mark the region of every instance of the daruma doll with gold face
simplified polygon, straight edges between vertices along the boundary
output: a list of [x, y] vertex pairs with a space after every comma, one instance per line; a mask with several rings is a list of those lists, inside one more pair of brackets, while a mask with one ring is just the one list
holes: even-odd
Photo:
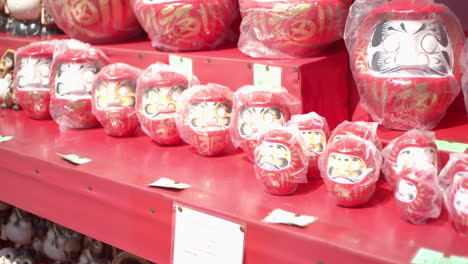
[[268, 129], [262, 131], [255, 149], [255, 157], [254, 166], [257, 178], [262, 185], [264, 190], [270, 194], [279, 195], [289, 195], [295, 191], [300, 183], [307, 183], [307, 176], [308, 154], [301, 136], [298, 130], [291, 127], [283, 127], [279, 125], [273, 125]]
[[263, 128], [276, 124], [281, 125], [285, 125], [292, 115], [299, 114], [301, 102], [289, 94], [285, 88], [273, 89], [272, 87], [252, 86], [244, 86], [234, 93], [233, 111], [232, 118], [232, 124], [230, 132], [234, 145], [243, 149], [252, 162], [254, 159], [254, 151], [259, 135], [259, 131]]
[[176, 71], [168, 65], [160, 63], [156, 63], [147, 68], [137, 80], [137, 114], [141, 124], [142, 130], [156, 142], [161, 145], [175, 145], [183, 142], [177, 131], [175, 120], [177, 100], [184, 90], [188, 88], [190, 83], [190, 78]]
[[177, 105], [176, 122], [179, 133], [183, 140], [194, 147], [201, 156], [213, 156], [221, 154], [234, 149], [230, 138], [229, 129], [231, 125], [232, 101], [233, 96], [231, 90], [227, 87], [215, 84], [208, 84], [193, 87], [184, 91], [178, 100]]
[[363, 11], [373, 5], [376, 7], [369, 13], [349, 14], [345, 36], [350, 55], [352, 71], [359, 90], [362, 105], [374, 120], [387, 128], [401, 130], [409, 130], [414, 128], [430, 130], [434, 128], [444, 116], [448, 107], [460, 92], [460, 80], [462, 73], [460, 57], [464, 41], [464, 35], [457, 17], [447, 8], [443, 5], [434, 3], [430, 0], [396, 0], [385, 2], [380, 5], [371, 0], [355, 2], [353, 10]]
[[231, 25], [238, 14], [238, 5], [236, 0], [206, 0], [192, 1], [170, 0], [166, 1], [154, 0], [130, 0], [133, 6], [134, 11], [138, 19], [152, 41], [153, 46], [158, 49], [166, 51], [192, 51], [213, 49], [225, 42], [230, 32]]
[[134, 38], [143, 32], [132, 10], [130, 0], [43, 0], [46, 6], [59, 28], [72, 38], [91, 43], [110, 43], [128, 40]]
[[108, 135], [117, 137], [132, 136], [140, 125], [136, 113], [136, 82], [142, 71], [129, 65], [120, 63], [105, 66], [98, 74], [95, 81], [93, 92], [93, 113], [104, 128]]
[[444, 193], [445, 201], [445, 205], [450, 215], [455, 227], [460, 234], [464, 236], [468, 236], [468, 177], [461, 177], [452, 183], [448, 189]]
[[345, 136], [338, 140], [329, 144], [326, 150], [319, 158], [319, 164], [322, 176], [329, 192], [338, 206], [353, 207], [361, 205], [367, 202], [371, 197], [375, 191], [376, 183], [379, 178], [381, 162], [381, 154], [372, 142], [351, 134]]
[[50, 119], [51, 117], [49, 111], [51, 82], [50, 84], [52, 62], [56, 41], [45, 41], [41, 42], [36, 42], [17, 50], [15, 58], [15, 77], [14, 88], [18, 103], [29, 117], [35, 119]]

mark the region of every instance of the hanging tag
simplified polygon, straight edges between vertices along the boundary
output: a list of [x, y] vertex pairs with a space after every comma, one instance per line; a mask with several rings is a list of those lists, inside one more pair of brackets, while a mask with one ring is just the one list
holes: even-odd
[[0, 134], [0, 143], [4, 143], [3, 142], [9, 141], [15, 137], [9, 136], [1, 136]]
[[278, 67], [269, 66], [269, 65], [258, 64], [254, 64], [253, 66], [254, 80], [254, 85], [259, 86], [263, 86], [282, 87], [282, 68]]
[[309, 216], [302, 215], [296, 214], [279, 209], [274, 209], [264, 220], [263, 218], [262, 222], [279, 224], [294, 225], [302, 227], [305, 227], [319, 220], [318, 219], [317, 217]]
[[440, 140], [435, 140], [435, 142], [439, 150], [445, 151], [448, 152], [453, 152], [464, 153], [467, 149], [468, 151], [468, 144], [456, 142], [452, 142]]
[[420, 248], [419, 250], [413, 259], [412, 258], [411, 264], [467, 264], [468, 262], [468, 258], [456, 256], [453, 256], [447, 255], [441, 252], [428, 249], [424, 248]]
[[170, 54], [169, 57], [169, 64], [177, 70], [185, 74], [185, 75], [192, 76], [193, 74], [193, 63], [191, 59], [182, 57], [180, 56]]
[[55, 153], [60, 156], [66, 160], [72, 163], [79, 165], [82, 165], [91, 162], [92, 160], [87, 158], [81, 157], [75, 154], [70, 154], [66, 155], [58, 153]]
[[186, 189], [191, 187], [190, 185], [182, 183], [166, 178], [161, 178], [159, 179], [153, 183], [149, 184], [149, 186], [154, 187], [168, 188], [175, 189], [179, 189], [181, 190]]

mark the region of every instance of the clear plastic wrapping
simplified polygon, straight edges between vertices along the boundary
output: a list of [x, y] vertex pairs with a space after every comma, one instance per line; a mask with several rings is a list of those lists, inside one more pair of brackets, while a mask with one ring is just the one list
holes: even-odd
[[328, 139], [330, 135], [330, 132], [328, 124], [325, 118], [321, 116], [314, 112], [310, 112], [310, 113], [302, 115], [293, 115], [287, 125], [290, 126], [297, 126], [301, 134], [303, 140], [309, 153], [308, 179], [320, 178], [320, 171], [318, 165], [318, 159], [325, 150], [327, 146]]
[[64, 40], [57, 44], [55, 48], [50, 80], [51, 88], [51, 94], [50, 113], [52, 117], [59, 125], [63, 129], [83, 129], [95, 127], [100, 124], [92, 113], [92, 90], [96, 75], [102, 67], [109, 64], [109, 60], [102, 51], [82, 42], [75, 40]]
[[464, 176], [459, 178], [458, 178], [444, 191], [445, 205], [451, 217], [453, 223], [456, 229], [460, 234], [464, 236], [468, 236], [468, 177]]
[[464, 177], [468, 178], [468, 154], [464, 153], [450, 153], [450, 157], [448, 162], [445, 166], [441, 171], [439, 175], [439, 183], [442, 189], [445, 190], [450, 186], [456, 181]]
[[344, 36], [350, 56], [351, 67], [359, 92], [362, 106], [371, 116], [373, 120], [388, 128], [400, 130], [421, 129], [432, 130], [445, 115], [447, 109], [460, 92], [460, 80], [462, 72], [460, 59], [464, 41], [464, 35], [457, 17], [444, 5], [435, 3], [431, 0], [358, 0], [352, 5], [348, 18]]
[[233, 93], [228, 87], [216, 84], [208, 83], [210, 84], [194, 86], [184, 91], [177, 101], [176, 122], [178, 132], [183, 140], [194, 147], [201, 156], [214, 156], [229, 152], [235, 149], [231, 141], [229, 131], [231, 124], [232, 102]]
[[229, 38], [232, 33], [231, 28], [232, 23], [238, 18], [238, 5], [237, 0], [200, 0], [196, 1], [178, 0], [165, 0], [159, 1], [137, 0], [131, 0], [134, 11], [140, 23], [147, 33], [155, 48], [165, 51], [171, 51], [175, 52], [213, 49], [221, 45]]
[[437, 175], [437, 170], [434, 165], [423, 160], [418, 160], [415, 165], [415, 166], [405, 169], [398, 174], [395, 192], [395, 200], [399, 209], [401, 218], [406, 221], [415, 224], [425, 224], [429, 218], [438, 218], [440, 215], [442, 206], [443, 198], [438, 182]]
[[376, 184], [379, 178], [382, 159], [380, 152], [374, 144], [370, 141], [352, 134], [347, 134], [340, 139], [335, 141], [331, 141], [323, 154], [319, 157], [319, 167], [327, 189], [337, 205], [347, 207], [353, 207], [361, 205], [367, 202], [375, 192]]
[[240, 0], [239, 3], [242, 16], [241, 30], [241, 34], [238, 45], [240, 50], [244, 53], [252, 57], [259, 58], [277, 58], [304, 57], [319, 54], [329, 45], [342, 37], [348, 12], [349, 4], [342, 0]]
[[274, 124], [285, 125], [292, 115], [299, 114], [301, 110], [301, 102], [293, 96], [288, 93], [287, 89], [267, 86], [245, 86], [237, 90], [234, 94], [232, 118], [233, 123], [230, 130], [232, 140], [235, 146], [243, 149], [252, 162], [254, 159], [254, 151], [259, 135], [259, 130]]
[[435, 166], [437, 173], [441, 167], [441, 161], [437, 146], [434, 141], [435, 139], [435, 132], [412, 129], [401, 136], [392, 140], [389, 143], [382, 152], [384, 159], [382, 169], [386, 179], [390, 186], [394, 188], [397, 182], [399, 173], [406, 169], [411, 168], [418, 164], [418, 160], [422, 160]]
[[462, 59], [463, 61], [464, 74], [462, 78], [462, 89], [464, 96], [465, 105], [467, 114], [468, 116], [468, 40], [466, 40]]
[[51, 83], [50, 82], [53, 57], [55, 47], [60, 41], [52, 40], [50, 41], [44, 41], [34, 42], [17, 50], [15, 57], [15, 64], [14, 89], [18, 103], [30, 118], [40, 120], [47, 119], [51, 119], [50, 112], [49, 113]]
[[286, 127], [278, 124], [274, 124], [261, 130], [257, 145], [254, 151], [255, 160], [254, 165], [256, 175], [264, 190], [268, 193], [276, 195], [287, 195], [295, 192], [299, 184], [307, 182], [307, 174], [309, 158], [307, 149], [297, 126], [292, 126]]
[[330, 143], [334, 142], [349, 134], [352, 134], [367, 140], [373, 142], [376, 147], [380, 150], [381, 148], [381, 144], [380, 140], [377, 135], [378, 123], [376, 122], [368, 122], [358, 121], [356, 122], [344, 121], [336, 127], [333, 131], [330, 137]]
[[118, 63], [105, 66], [96, 76], [92, 94], [93, 106], [93, 113], [104, 128], [108, 135], [118, 137], [133, 136], [139, 126], [139, 121], [136, 112], [136, 90], [137, 80], [143, 71], [139, 69], [123, 63]]

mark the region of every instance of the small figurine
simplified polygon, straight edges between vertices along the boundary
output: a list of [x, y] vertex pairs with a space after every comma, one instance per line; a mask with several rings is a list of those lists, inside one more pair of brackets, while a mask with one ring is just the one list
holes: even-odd
[[5, 228], [9, 218], [12, 212], [13, 208], [11, 205], [4, 203], [0, 201], [0, 240], [7, 240], [7, 238], [5, 232]]
[[76, 261], [80, 255], [81, 247], [81, 243], [82, 235], [64, 227], [56, 224], [52, 224], [48, 230], [42, 241], [35, 241], [34, 245], [36, 250], [40, 251], [46, 256], [51, 259], [59, 263]]
[[258, 142], [255, 151], [255, 159], [254, 166], [257, 178], [262, 185], [264, 190], [268, 193], [276, 195], [288, 195], [295, 192], [300, 183], [307, 183], [308, 152], [298, 129], [291, 127], [285, 127], [277, 125], [273, 125], [269, 128], [260, 132]]
[[65, 40], [56, 46], [52, 67], [50, 83], [51, 87], [51, 95], [50, 114], [60, 127], [66, 129], [85, 129], [95, 127], [100, 124], [92, 113], [92, 90], [95, 80], [96, 75], [101, 69], [110, 62], [103, 52], [98, 49], [92, 47], [88, 44], [83, 43], [76, 40]]
[[32, 245], [33, 240], [34, 236], [34, 232], [33, 216], [30, 214], [18, 208], [15, 208], [10, 216], [9, 220], [5, 227], [5, 232], [6, 238], [14, 243], [16, 247], [24, 246], [28, 246]]
[[274, 124], [285, 125], [292, 115], [300, 113], [301, 102], [297, 99], [288, 93], [286, 89], [282, 88], [278, 89], [265, 86], [244, 86], [234, 93], [232, 121], [233, 123], [230, 131], [231, 137], [235, 146], [242, 148], [250, 160], [254, 161], [254, 150], [257, 144], [257, 140], [259, 136], [259, 130]]
[[450, 157], [448, 162], [445, 166], [440, 173], [439, 178], [439, 182], [443, 190], [445, 190], [455, 182], [464, 177], [468, 178], [468, 153], [450, 153]]
[[451, 184], [449, 188], [445, 190], [444, 194], [445, 198], [445, 205], [448, 210], [452, 220], [456, 229], [460, 234], [464, 236], [468, 236], [468, 177], [460, 177], [455, 181]]
[[18, 49], [16, 53], [14, 85], [14, 91], [18, 99], [18, 103], [29, 117], [33, 119], [50, 119], [51, 117], [49, 112], [50, 96], [50, 82], [52, 62], [56, 41], [44, 41], [40, 42], [35, 42], [27, 46]]
[[35, 260], [31, 254], [21, 254], [15, 258], [13, 262], [13, 264], [35, 264]]
[[142, 70], [123, 63], [109, 64], [100, 70], [96, 77], [93, 92], [93, 112], [105, 130], [108, 135], [118, 137], [133, 136], [140, 125], [136, 112], [136, 84], [137, 78], [141, 75]]
[[374, 120], [387, 128], [399, 130], [421, 129], [432, 130], [444, 116], [448, 108], [460, 92], [460, 80], [463, 73], [461, 65], [461, 56], [464, 40], [464, 33], [456, 16], [445, 6], [430, 0], [400, 0], [384, 1], [364, 0], [355, 2], [348, 17], [345, 39], [350, 55], [351, 66], [361, 99], [361, 104]]
[[380, 140], [377, 135], [378, 122], [368, 122], [358, 121], [356, 122], [344, 121], [334, 129], [330, 137], [329, 143], [332, 143], [344, 137], [345, 135], [352, 134], [367, 140], [373, 142], [376, 147], [380, 150], [381, 148], [381, 144]]
[[6, 0], [6, 6], [9, 13], [14, 19], [11, 31], [13, 35], [24, 36], [45, 36], [55, 34], [59, 34], [60, 32], [56, 26], [54, 20], [50, 16], [47, 11], [42, 0]]
[[[3, 248], [1, 249], [0, 250], [0, 264], [14, 264], [14, 260], [15, 260], [19, 253], [19, 250], [15, 248]], [[22, 263], [17, 263], [20, 264], [24, 264]]]
[[320, 173], [318, 165], [318, 159], [325, 150], [327, 146], [327, 141], [330, 134], [328, 124], [325, 118], [320, 116], [316, 112], [312, 112], [304, 115], [294, 115], [288, 123], [288, 126], [298, 126], [302, 137], [307, 147], [307, 149], [310, 154], [309, 158], [308, 179], [320, 178]]
[[229, 88], [221, 85], [213, 84], [195, 86], [184, 91], [178, 100], [176, 118], [176, 124], [180, 135], [184, 141], [195, 147], [198, 153], [203, 156], [215, 156], [234, 149], [229, 133], [229, 129], [231, 124], [232, 100], [232, 93]]
[[391, 187], [395, 187], [398, 178], [397, 174], [408, 168], [413, 168], [417, 161], [421, 159], [435, 166], [437, 172], [439, 172], [441, 165], [440, 157], [439, 155], [437, 146], [434, 141], [435, 137], [434, 132], [418, 130], [410, 130], [403, 135], [391, 141], [382, 152], [384, 159], [383, 167], [382, 169], [387, 181]]
[[382, 160], [380, 152], [372, 142], [352, 134], [349, 134], [336, 141], [330, 143], [326, 150], [319, 158], [319, 165], [322, 176], [329, 192], [338, 206], [353, 207], [361, 205], [367, 202], [374, 193], [380, 173], [380, 168]]
[[77, 264], [110, 264], [112, 260], [113, 256], [113, 249], [111, 246], [97, 240], [93, 239], [89, 237], [83, 237], [82, 249], [81, 254]]
[[191, 81], [190, 77], [183, 75], [168, 65], [160, 63], [156, 63], [148, 67], [137, 80], [137, 114], [141, 124], [142, 130], [156, 142], [161, 145], [176, 145], [181, 143], [182, 141], [177, 131], [175, 119], [177, 100], [184, 90], [188, 88]]
[[19, 108], [16, 103], [13, 86], [13, 82], [15, 55], [15, 51], [9, 49], [1, 56], [0, 67], [0, 104], [2, 108], [12, 108], [17, 111]]

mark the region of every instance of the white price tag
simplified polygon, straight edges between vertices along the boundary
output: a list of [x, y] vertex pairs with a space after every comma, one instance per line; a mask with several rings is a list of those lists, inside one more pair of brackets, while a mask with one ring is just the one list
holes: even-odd
[[420, 248], [414, 258], [412, 259], [411, 264], [467, 264], [468, 262], [468, 258], [457, 256], [453, 256], [447, 255], [441, 252], [428, 249], [424, 248]]
[[2, 143], [10, 140], [14, 138], [15, 137], [9, 136], [1, 136], [0, 134], [0, 143]]
[[169, 64], [177, 70], [189, 76], [192, 76], [193, 74], [193, 64], [191, 59], [182, 57], [180, 56], [174, 55], [170, 54], [172, 55], [169, 55]]
[[58, 155], [62, 157], [66, 160], [75, 164], [80, 165], [82, 165], [91, 162], [92, 160], [87, 158], [81, 157], [75, 154], [71, 154], [65, 155], [66, 154], [55, 153]]
[[264, 220], [263, 218], [263, 222], [270, 223], [282, 224], [293, 225], [304, 227], [309, 225], [319, 220], [318, 219], [317, 217], [316, 217], [301, 215], [296, 214], [279, 209], [274, 209]]
[[191, 209], [174, 202], [175, 219], [173, 246], [173, 264], [243, 264], [245, 232], [245, 226], [238, 223], [236, 223]]
[[191, 186], [187, 184], [181, 183], [170, 179], [164, 178], [160, 178], [160, 179], [151, 184], [149, 184], [149, 186], [154, 187], [158, 187], [176, 189], [181, 189], [179, 190], [190, 188]]
[[281, 87], [282, 85], [282, 68], [278, 67], [269, 66], [269, 65], [258, 64], [254, 64], [253, 68], [254, 78], [254, 85], [259, 86], [264, 86]]

